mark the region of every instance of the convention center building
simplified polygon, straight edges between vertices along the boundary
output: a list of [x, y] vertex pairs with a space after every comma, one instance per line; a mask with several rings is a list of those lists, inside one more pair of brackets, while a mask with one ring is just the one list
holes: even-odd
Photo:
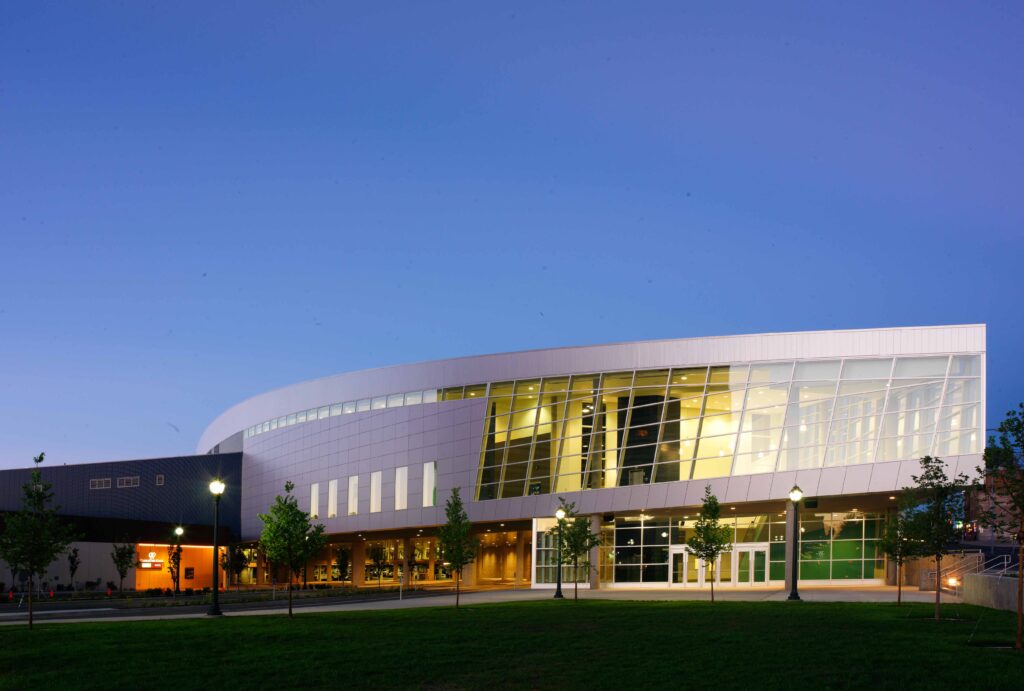
[[[249, 398], [223, 412], [203, 432], [194, 456], [230, 461], [231, 539], [250, 545], [250, 563], [240, 579], [251, 586], [281, 581], [253, 546], [262, 531], [259, 517], [291, 481], [301, 508], [325, 525], [330, 545], [307, 565], [304, 580], [313, 583], [440, 583], [452, 577], [435, 540], [449, 495], [458, 487], [481, 544], [476, 560], [464, 575], [468, 583], [548, 588], [555, 580], [554, 512], [564, 498], [602, 537], [588, 568], [562, 574], [590, 588], [689, 588], [709, 585], [738, 588], [781, 585], [787, 577], [787, 513], [791, 488], [801, 487], [799, 578], [815, 583], [880, 583], [892, 578], [878, 544], [884, 521], [926, 454], [943, 458], [953, 472], [971, 472], [980, 462], [985, 439], [985, 325], [942, 326], [763, 334], [649, 341], [485, 355], [352, 372], [292, 385]], [[724, 521], [734, 532], [733, 548], [711, 570], [685, 549], [707, 485], [723, 504]], [[85, 488], [86, 477], [76, 470], [81, 494], [144, 501], [138, 487]], [[195, 476], [181, 486], [200, 487], [215, 472], [194, 462]], [[149, 495], [172, 491], [166, 482], [159, 488], [143, 469]]]

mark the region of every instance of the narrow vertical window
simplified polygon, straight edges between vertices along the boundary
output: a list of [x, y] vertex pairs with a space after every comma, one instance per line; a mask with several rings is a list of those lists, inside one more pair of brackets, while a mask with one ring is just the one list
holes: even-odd
[[381, 512], [382, 478], [382, 471], [376, 471], [371, 474], [370, 499], [370, 513]]
[[335, 518], [337, 515], [337, 496], [338, 482], [335, 478], [329, 481], [328, 494], [328, 518]]
[[423, 507], [432, 507], [436, 505], [436, 461], [424, 463], [423, 470]]
[[395, 510], [405, 510], [407, 506], [408, 466], [395, 468]]
[[312, 519], [318, 518], [319, 512], [319, 483], [312, 483], [310, 493], [310, 509], [309, 513]]
[[351, 476], [348, 480], [348, 500], [347, 512], [350, 516], [358, 514], [358, 476]]

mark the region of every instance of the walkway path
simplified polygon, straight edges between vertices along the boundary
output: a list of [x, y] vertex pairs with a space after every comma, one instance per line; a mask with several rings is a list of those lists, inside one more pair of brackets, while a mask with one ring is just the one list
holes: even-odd
[[[439, 594], [428, 597], [417, 597], [400, 600], [372, 600], [361, 602], [337, 602], [296, 607], [297, 614], [332, 612], [378, 610], [454, 606], [455, 594]], [[896, 588], [892, 586], [818, 586], [801, 588], [800, 595], [803, 600], [815, 602], [896, 602]], [[593, 591], [579, 590], [579, 599], [594, 599], [632, 601], [687, 601], [710, 600], [710, 592], [706, 589], [638, 589], [634, 590], [612, 589]], [[112, 612], [106, 616], [62, 618], [55, 612], [36, 617], [39, 623], [115, 622], [204, 618], [203, 612], [174, 613], [158, 611], [137, 615], [118, 615]], [[487, 590], [461, 594], [461, 603], [471, 605], [544, 600], [554, 597], [552, 590]], [[789, 592], [778, 588], [741, 589], [723, 589], [716, 591], [716, 599], [723, 601], [785, 601]], [[286, 605], [276, 608], [264, 606], [258, 609], [228, 611], [225, 617], [279, 615], [288, 613]], [[935, 593], [904, 589], [903, 600], [909, 602], [933, 602]], [[0, 621], [0, 625], [24, 625], [24, 617], [14, 621]], [[960, 602], [959, 597], [943, 594], [943, 603]], [[573, 598], [572, 588], [565, 589], [566, 598]]]

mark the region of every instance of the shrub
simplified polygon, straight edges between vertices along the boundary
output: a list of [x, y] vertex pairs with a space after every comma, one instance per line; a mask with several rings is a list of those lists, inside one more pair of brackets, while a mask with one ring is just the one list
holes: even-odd
[[106, 587], [110, 590], [115, 592], [118, 590], [117, 585], [115, 582], [111, 581], [107, 581], [106, 583]]
[[186, 587], [188, 588], [185, 588], [184, 593], [185, 595], [190, 596], [194, 594], [194, 589], [190, 587]]

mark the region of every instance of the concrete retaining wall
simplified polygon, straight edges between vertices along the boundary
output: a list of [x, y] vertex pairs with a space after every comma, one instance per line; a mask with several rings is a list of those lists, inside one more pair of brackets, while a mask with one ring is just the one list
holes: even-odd
[[1012, 611], [1016, 611], [1017, 601], [1017, 579], [1013, 577], [1004, 577], [992, 575], [970, 574], [963, 577], [962, 598], [965, 603]]

